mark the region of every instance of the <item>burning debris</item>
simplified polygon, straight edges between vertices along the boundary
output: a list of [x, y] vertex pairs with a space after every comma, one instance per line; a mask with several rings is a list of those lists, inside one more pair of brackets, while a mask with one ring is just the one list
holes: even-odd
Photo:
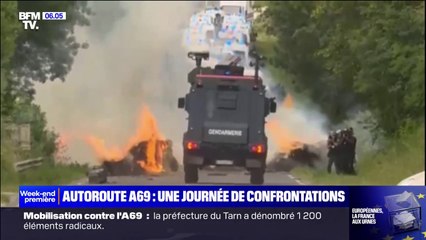
[[268, 164], [268, 168], [275, 171], [290, 171], [294, 168], [298, 166], [307, 166], [311, 168], [316, 168], [323, 167], [325, 161], [324, 152], [325, 148], [326, 150], [325, 142], [320, 142], [314, 145], [304, 144], [300, 147], [296, 147], [288, 152], [280, 152], [276, 153], [272, 159]]
[[[171, 140], [164, 141], [162, 140], [157, 140], [154, 145], [153, 143], [148, 141], [141, 142], [131, 148], [126, 156], [118, 161], [114, 159], [104, 159], [103, 165], [110, 176], [127, 175], [138, 175], [146, 173], [151, 174], [159, 174], [166, 171], [171, 171], [173, 172], [178, 170], [178, 163], [176, 159], [173, 155], [171, 146], [172, 144]], [[150, 154], [154, 147], [155, 162], [147, 162], [148, 156]], [[161, 168], [161, 172], [157, 170]]]
[[148, 107], [144, 107], [140, 115], [139, 122], [139, 126], [136, 132], [136, 135], [129, 139], [128, 144], [124, 147], [106, 147], [104, 140], [93, 136], [87, 136], [86, 141], [93, 149], [97, 157], [102, 163], [109, 175], [127, 175], [150, 174], [158, 175], [166, 171], [177, 171], [178, 167], [178, 163], [172, 152], [172, 141], [163, 138], [158, 129], [156, 119], [150, 111]]
[[88, 178], [88, 182], [91, 184], [100, 184], [107, 183], [107, 173], [105, 169], [101, 166], [95, 166], [90, 169], [89, 170], [87, 174]]
[[318, 134], [302, 134], [301, 130], [293, 123], [295, 122], [288, 121], [291, 114], [295, 114], [294, 101], [291, 95], [287, 94], [281, 105], [281, 109], [285, 114], [283, 121], [277, 118], [273, 118], [268, 121], [266, 126], [272, 141], [278, 146], [277, 151], [268, 164], [268, 168], [271, 170], [280, 171], [289, 171], [298, 166], [307, 166], [313, 168], [323, 168], [325, 164], [327, 148], [325, 140], [319, 141], [323, 137]]

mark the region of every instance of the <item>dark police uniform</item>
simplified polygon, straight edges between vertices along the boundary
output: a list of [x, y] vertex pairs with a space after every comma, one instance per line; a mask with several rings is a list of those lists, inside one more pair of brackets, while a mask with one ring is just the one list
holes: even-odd
[[342, 168], [342, 172], [345, 174], [349, 173], [350, 166], [350, 141], [347, 132], [346, 128], [343, 133], [342, 131], [342, 137], [341, 150], [342, 148], [341, 154]]
[[328, 156], [329, 160], [327, 168], [328, 173], [331, 173], [331, 169], [333, 164], [335, 165], [336, 173], [339, 174], [341, 173], [346, 174], [356, 174], [354, 167], [355, 161], [356, 139], [353, 134], [353, 128], [343, 129], [329, 135], [328, 140]]
[[356, 174], [356, 172], [354, 168], [355, 163], [356, 149], [357, 138], [353, 135], [353, 131], [351, 128], [349, 131], [348, 141], [349, 145], [348, 154], [348, 173], [351, 174]]
[[336, 154], [335, 161], [334, 159], [336, 172], [338, 174], [344, 173], [345, 171], [345, 146], [344, 142], [343, 133], [340, 131], [336, 137], [336, 144], [335, 142], [336, 147], [335, 148]]
[[327, 144], [328, 146], [328, 153], [327, 155], [329, 160], [328, 163], [327, 169], [328, 173], [331, 173], [331, 169], [333, 164], [335, 164], [336, 156], [336, 137], [333, 133], [329, 135]]

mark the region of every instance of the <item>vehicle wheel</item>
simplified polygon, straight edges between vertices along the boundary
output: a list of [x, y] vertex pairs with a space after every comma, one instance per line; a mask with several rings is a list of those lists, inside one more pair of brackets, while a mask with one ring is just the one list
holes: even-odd
[[257, 168], [255, 169], [251, 169], [250, 172], [251, 172], [250, 179], [250, 183], [253, 184], [258, 185], [262, 185], [264, 182], [264, 173], [266, 171], [262, 168]]
[[198, 170], [197, 166], [188, 164], [186, 164], [184, 165], [185, 179], [185, 183], [197, 183], [198, 181]]
[[170, 169], [173, 173], [174, 172], [178, 171], [179, 167], [179, 163], [177, 162], [176, 158], [173, 157], [170, 161], [169, 164]]

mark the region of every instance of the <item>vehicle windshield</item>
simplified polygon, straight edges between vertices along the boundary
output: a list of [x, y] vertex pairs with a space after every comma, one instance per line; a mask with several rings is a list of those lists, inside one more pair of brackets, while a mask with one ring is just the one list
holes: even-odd
[[243, 14], [243, 8], [239, 6], [222, 6], [221, 8], [224, 12], [226, 14]]

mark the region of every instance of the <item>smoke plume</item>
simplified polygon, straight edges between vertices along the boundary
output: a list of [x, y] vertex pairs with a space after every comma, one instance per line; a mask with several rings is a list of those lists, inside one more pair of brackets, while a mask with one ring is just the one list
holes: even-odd
[[[36, 99], [46, 113], [49, 125], [62, 135], [68, 146], [68, 152], [72, 160], [81, 163], [96, 163], [94, 152], [82, 138], [88, 134], [103, 138], [108, 146], [122, 146], [136, 132], [138, 117], [143, 106], [147, 104], [157, 120], [159, 129], [164, 136], [173, 140], [173, 149], [178, 161], [182, 161], [182, 135], [186, 128], [186, 112], [177, 108], [177, 98], [185, 95], [189, 87], [186, 76], [194, 64], [186, 58], [186, 50], [183, 46], [183, 33], [189, 22], [191, 14], [197, 10], [197, 3], [193, 2], [91, 2], [91, 8], [97, 14], [91, 18], [91, 26], [76, 30], [76, 37], [81, 42], [89, 42], [90, 48], [80, 51], [76, 58], [72, 69], [65, 82], [56, 81], [38, 85]], [[324, 126], [327, 121], [325, 117], [318, 112], [301, 104], [296, 97], [290, 106], [282, 103], [283, 96], [275, 94], [278, 100], [278, 111], [267, 118], [267, 122], [274, 122], [281, 130], [279, 140], [274, 139], [271, 129], [267, 130], [269, 141], [269, 156], [280, 150], [280, 141], [292, 141], [306, 143], [314, 143], [326, 139], [327, 133]], [[263, 69], [261, 74], [267, 86], [272, 90], [274, 82], [267, 70]]]
[[276, 152], [288, 152], [297, 147], [301, 147], [301, 144], [309, 144], [316, 145], [320, 142], [324, 142], [327, 138], [327, 131], [326, 127], [328, 119], [315, 108], [305, 102], [300, 101], [297, 97], [293, 96], [291, 92], [285, 89], [285, 93], [274, 91], [277, 80], [274, 80], [272, 74], [266, 69], [262, 69], [262, 76], [266, 85], [271, 89], [268, 95], [277, 98], [277, 112], [270, 114], [267, 120], [266, 130], [269, 140], [268, 154], [269, 158], [273, 157]]
[[58, 81], [37, 86], [36, 100], [46, 113], [48, 123], [59, 133], [67, 137], [67, 142], [72, 160], [81, 163], [95, 163], [93, 152], [81, 137], [86, 134], [92, 134], [103, 138], [108, 145], [122, 145], [136, 132], [138, 116], [144, 104], [148, 105], [157, 119], [160, 130], [164, 136], [173, 140], [176, 157], [181, 160], [181, 141], [183, 132], [186, 127], [186, 113], [177, 107], [177, 97], [184, 96], [189, 86], [186, 77], [193, 64], [186, 59], [186, 53], [182, 47], [182, 27], [188, 24], [190, 16], [195, 9], [193, 2], [157, 2], [115, 2], [111, 4], [98, 2], [90, 4], [96, 14], [92, 19], [92, 26], [76, 30], [76, 38], [82, 42], [86, 41], [91, 45], [88, 49], [80, 51], [75, 60], [72, 70], [63, 83]]

